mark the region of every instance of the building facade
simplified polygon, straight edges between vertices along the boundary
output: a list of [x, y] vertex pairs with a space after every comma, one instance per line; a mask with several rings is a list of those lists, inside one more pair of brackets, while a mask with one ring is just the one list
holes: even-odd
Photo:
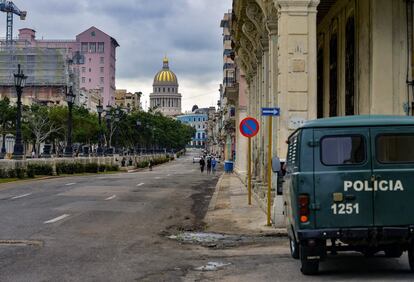
[[83, 88], [89, 91], [99, 89], [102, 94], [104, 104], [114, 104], [116, 68], [116, 48], [120, 46], [117, 41], [112, 37], [95, 27], [92, 27], [77, 35], [75, 40], [51, 40], [37, 39], [35, 30], [28, 28], [19, 29], [19, 35], [18, 40], [13, 44], [17, 50], [25, 48], [40, 48], [65, 50], [66, 56], [65, 60], [69, 62], [73, 71], [76, 75], [76, 82], [79, 86], [79, 89]]
[[195, 110], [194, 112], [183, 115], [177, 116], [177, 120], [185, 124], [192, 126], [196, 131], [194, 136], [191, 141], [188, 145], [189, 147], [198, 148], [205, 148], [208, 137], [207, 135], [208, 129], [208, 114], [204, 111], [199, 110]]
[[[271, 150], [273, 156], [285, 158], [287, 149], [286, 140], [293, 131], [306, 121], [318, 118], [347, 115], [370, 114], [413, 115], [413, 83], [414, 79], [413, 48], [414, 37], [413, 26], [413, 2], [399, 0], [233, 0], [233, 16], [230, 23], [232, 44], [238, 66], [245, 75], [247, 98], [247, 114], [259, 120], [262, 129], [253, 140], [253, 156], [252, 161], [254, 186], [259, 195], [263, 195], [263, 190], [267, 181], [267, 152]], [[273, 135], [273, 145], [269, 148], [268, 141], [267, 120], [260, 115], [261, 107], [281, 107], [281, 116], [274, 119], [272, 131]]]
[[118, 107], [128, 110], [128, 111], [139, 110], [142, 108], [141, 105], [141, 100], [142, 92], [133, 92], [135, 93], [128, 92], [124, 89], [118, 89], [120, 90], [116, 90], [115, 99], [115, 105]]
[[169, 67], [169, 61], [166, 57], [163, 60], [163, 68], [155, 75], [153, 85], [153, 93], [150, 94], [150, 108], [161, 113], [166, 116], [176, 116], [181, 114], [181, 102], [182, 96], [179, 92], [179, 86], [177, 77], [174, 72], [171, 71]]

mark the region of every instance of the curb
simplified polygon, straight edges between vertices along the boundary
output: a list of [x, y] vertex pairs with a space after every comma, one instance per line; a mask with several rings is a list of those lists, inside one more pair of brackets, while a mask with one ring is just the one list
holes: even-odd
[[216, 185], [215, 192], [214, 192], [212, 197], [210, 201], [210, 203], [208, 207], [208, 211], [212, 211], [216, 208], [215, 207], [217, 200], [221, 185], [223, 179], [225, 175], [226, 174], [222, 174], [219, 179]]

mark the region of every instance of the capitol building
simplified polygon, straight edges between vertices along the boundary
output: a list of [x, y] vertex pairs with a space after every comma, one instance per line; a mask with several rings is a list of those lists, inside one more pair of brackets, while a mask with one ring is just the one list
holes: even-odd
[[181, 100], [182, 96], [178, 91], [179, 84], [178, 83], [177, 77], [174, 72], [169, 69], [169, 62], [168, 58], [163, 58], [163, 68], [155, 75], [153, 85], [153, 93], [150, 94], [150, 108], [161, 113], [166, 116], [176, 116], [181, 114]]

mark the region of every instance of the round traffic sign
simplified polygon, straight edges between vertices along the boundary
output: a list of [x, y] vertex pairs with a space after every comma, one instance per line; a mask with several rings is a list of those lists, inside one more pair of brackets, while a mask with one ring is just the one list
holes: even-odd
[[258, 134], [259, 128], [259, 124], [257, 120], [251, 117], [247, 117], [240, 122], [240, 131], [243, 136], [248, 137], [253, 137]]

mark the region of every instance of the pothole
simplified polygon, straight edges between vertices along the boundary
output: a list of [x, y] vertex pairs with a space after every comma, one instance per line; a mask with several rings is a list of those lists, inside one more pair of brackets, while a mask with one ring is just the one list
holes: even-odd
[[236, 235], [231, 235], [215, 233], [195, 232], [184, 232], [173, 235], [165, 236], [169, 239], [178, 241], [182, 243], [192, 244], [196, 244], [212, 248], [228, 248], [243, 245], [265, 243], [273, 243], [277, 241], [284, 240], [278, 236], [258, 236]]
[[43, 242], [42, 241], [34, 240], [0, 240], [0, 246], [26, 246], [41, 247], [43, 246]]
[[199, 267], [195, 268], [195, 270], [200, 271], [216, 271], [224, 267], [231, 265], [231, 263], [215, 262], [208, 262], [207, 264]]

